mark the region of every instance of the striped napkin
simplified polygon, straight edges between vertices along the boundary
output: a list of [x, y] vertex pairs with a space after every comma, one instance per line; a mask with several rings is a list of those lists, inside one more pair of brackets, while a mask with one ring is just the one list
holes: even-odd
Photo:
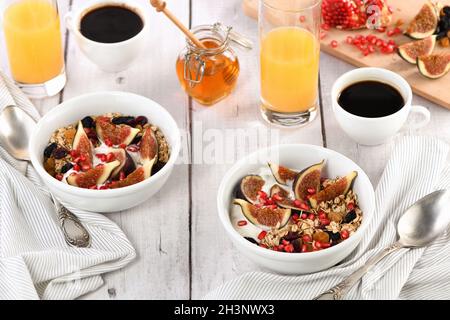
[[[48, 192], [31, 165], [26, 162], [15, 160], [0, 146], [0, 299], [73, 299], [99, 288], [103, 283], [101, 275], [122, 268], [135, 258], [136, 254], [134, 248], [118, 226], [100, 214], [81, 211], [74, 208], [68, 208], [76, 214], [91, 235], [92, 241], [92, 248], [71, 248], [66, 243]], [[14, 84], [0, 71], [0, 112], [6, 105], [15, 105], [21, 107], [35, 119], [39, 119], [39, 114], [32, 104]]]
[[[311, 299], [337, 284], [367, 261], [371, 257], [396, 240], [396, 224], [403, 212], [418, 199], [436, 190], [450, 188], [450, 167], [447, 161], [449, 147], [446, 143], [431, 137], [417, 137], [409, 136], [403, 138], [397, 143], [377, 188], [375, 214], [367, 233], [355, 251], [339, 265], [325, 271], [301, 276], [283, 276], [259, 272], [251, 272], [234, 279], [208, 294], [205, 299]], [[450, 299], [450, 236], [450, 232], [447, 232], [429, 247], [411, 250], [403, 249], [387, 257], [374, 267], [347, 295], [346, 299]]]

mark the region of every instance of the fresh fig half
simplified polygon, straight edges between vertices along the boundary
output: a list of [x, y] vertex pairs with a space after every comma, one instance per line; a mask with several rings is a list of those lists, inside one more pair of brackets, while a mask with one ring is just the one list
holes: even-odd
[[93, 148], [92, 144], [85, 131], [83, 125], [81, 121], [79, 121], [76, 133], [73, 141], [72, 148], [74, 150], [78, 153], [78, 155], [86, 157], [84, 161], [79, 161], [80, 165], [86, 165], [90, 167], [92, 166], [92, 160]]
[[140, 131], [139, 129], [131, 127], [127, 125], [116, 125], [111, 122], [111, 118], [104, 116], [99, 116], [96, 120], [96, 129], [98, 137], [104, 142], [109, 142], [113, 145], [118, 145], [122, 144], [129, 145], [131, 142]]
[[253, 204], [258, 203], [258, 192], [262, 190], [262, 189], [265, 184], [265, 180], [261, 176], [257, 175], [247, 175], [242, 179], [237, 188], [237, 192], [236, 193], [237, 197], [245, 200]]
[[433, 79], [438, 79], [446, 75], [450, 70], [450, 54], [436, 54], [434, 55], [424, 56], [417, 58], [417, 63], [419, 71], [422, 75], [428, 78]]
[[295, 171], [283, 166], [273, 163], [268, 163], [268, 165], [274, 177], [277, 182], [283, 185], [285, 185], [290, 181], [294, 180], [298, 173]]
[[146, 127], [144, 131], [140, 144], [140, 153], [141, 161], [145, 170], [145, 178], [150, 177], [153, 165], [158, 159], [158, 143], [155, 135], [153, 131], [150, 127]]
[[318, 204], [324, 201], [330, 201], [343, 194], [345, 195], [350, 189], [352, 186], [354, 181], [357, 176], [357, 172], [353, 171], [346, 176], [339, 179], [335, 182], [319, 192], [309, 198], [310, 203], [313, 208], [317, 208]]
[[290, 198], [289, 191], [288, 191], [277, 184], [276, 184], [272, 186], [270, 190], [270, 194], [271, 198], [275, 201], [278, 206], [288, 209], [291, 209], [297, 211], [300, 209], [294, 205], [294, 200]]
[[110, 188], [113, 189], [120, 188], [132, 185], [140, 182], [144, 180], [145, 178], [145, 171], [143, 167], [139, 167], [134, 171], [127, 176], [124, 180], [116, 181], [115, 181], [111, 183]]
[[240, 206], [243, 214], [249, 221], [255, 225], [263, 227], [274, 228], [280, 228], [285, 226], [288, 222], [290, 218], [291, 214], [291, 209], [284, 209], [282, 208], [272, 209], [268, 207], [258, 207], [244, 200], [240, 199], [234, 199], [233, 203]]
[[439, 11], [435, 4], [428, 0], [423, 6], [419, 12], [410, 23], [405, 33], [408, 36], [414, 39], [423, 39], [428, 37], [434, 34], [438, 26], [439, 18]]
[[296, 199], [302, 200], [306, 200], [309, 194], [307, 189], [314, 189], [315, 193], [319, 192], [321, 175], [322, 170], [326, 160], [322, 160], [321, 162], [310, 166], [299, 173], [295, 179], [293, 184], [293, 188], [294, 194]]
[[110, 176], [113, 170], [120, 165], [120, 161], [116, 160], [105, 164], [97, 166], [85, 172], [75, 173], [72, 174], [67, 177], [67, 181], [69, 185], [77, 186], [83, 188], [89, 188], [93, 186], [103, 184]]
[[421, 56], [425, 56], [430, 55], [433, 51], [436, 44], [436, 35], [433, 35], [421, 40], [411, 42], [398, 46], [398, 52], [399, 56], [409, 63], [413, 64], [417, 64], [417, 58]]
[[120, 148], [109, 148], [108, 151], [108, 153], [113, 153], [115, 157], [115, 160], [118, 160], [120, 163], [120, 165], [118, 166], [112, 171], [111, 176], [113, 178], [117, 177], [122, 169], [123, 169], [126, 163], [127, 159], [127, 154], [125, 150]]

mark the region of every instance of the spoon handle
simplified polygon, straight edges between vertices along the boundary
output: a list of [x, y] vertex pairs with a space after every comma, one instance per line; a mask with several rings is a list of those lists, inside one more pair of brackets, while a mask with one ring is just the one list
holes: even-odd
[[91, 243], [91, 238], [88, 232], [77, 217], [73, 213], [60, 203], [58, 201], [53, 195], [51, 195], [56, 208], [59, 221], [66, 241], [69, 245], [73, 247], [84, 248], [90, 247]]
[[385, 257], [390, 254], [403, 247], [399, 242], [396, 242], [390, 246], [386, 248], [382, 251], [368, 260], [364, 265], [355, 271], [345, 279], [341, 282], [332, 288], [316, 297], [312, 300], [341, 300], [356, 283], [375, 265]]

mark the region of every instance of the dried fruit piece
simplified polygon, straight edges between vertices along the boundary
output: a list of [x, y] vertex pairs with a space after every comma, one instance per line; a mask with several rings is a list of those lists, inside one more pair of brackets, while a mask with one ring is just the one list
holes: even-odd
[[321, 174], [325, 162], [323, 159], [321, 162], [313, 165], [305, 169], [298, 174], [293, 184], [293, 189], [296, 199], [306, 200], [308, 196], [312, 194], [307, 189], [314, 189], [316, 194], [319, 191]]
[[113, 145], [118, 145], [122, 144], [129, 145], [139, 131], [139, 129], [133, 128], [127, 125], [116, 125], [112, 123], [110, 117], [101, 116], [96, 118], [96, 129], [98, 137], [107, 144], [106, 141]]
[[447, 74], [450, 70], [450, 54], [434, 54], [436, 55], [423, 56], [418, 58], [417, 61], [418, 68], [421, 74], [428, 78], [433, 79], [437, 79], [442, 77]]
[[328, 243], [330, 239], [329, 235], [325, 232], [320, 230], [317, 230], [313, 235], [313, 240], [322, 243]]
[[436, 43], [436, 36], [434, 35], [424, 39], [407, 43], [402, 45], [398, 47], [398, 52], [400, 56], [406, 61], [412, 64], [417, 64], [417, 58], [420, 56], [424, 56], [429, 55], [432, 53]]
[[120, 188], [132, 185], [140, 182], [144, 180], [145, 179], [144, 174], [144, 169], [143, 167], [139, 167], [125, 178], [124, 180], [115, 181], [111, 183], [110, 187], [111, 189]]
[[50, 158], [52, 155], [54, 151], [57, 147], [58, 146], [57, 143], [53, 143], [49, 144], [45, 149], [44, 152], [44, 158]]
[[267, 207], [258, 207], [244, 200], [240, 199], [234, 199], [233, 203], [240, 206], [243, 214], [249, 221], [255, 225], [259, 226], [263, 226], [271, 228], [277, 227], [280, 228], [286, 225], [291, 215], [291, 209], [286, 209], [278, 208], [274, 209]]
[[265, 183], [264, 179], [257, 175], [246, 175], [241, 181], [238, 187], [237, 193], [238, 197], [247, 201], [254, 204], [258, 201], [258, 195]]
[[353, 171], [346, 176], [339, 179], [335, 182], [331, 184], [316, 194], [310, 197], [309, 201], [313, 208], [317, 208], [318, 204], [323, 201], [327, 201], [332, 200], [341, 195], [346, 194], [351, 187], [354, 181], [357, 176], [357, 172]]
[[76, 174], [72, 174], [67, 177], [67, 182], [71, 185], [83, 188], [89, 188], [96, 185], [103, 184], [110, 176], [112, 172], [116, 167], [120, 165], [119, 161], [115, 160], [115, 161], [98, 166], [87, 171]]
[[427, 1], [423, 6], [419, 12], [411, 22], [406, 30], [406, 35], [407, 35], [414, 39], [423, 39], [430, 36], [434, 34], [437, 28], [439, 19], [438, 11], [433, 3]]
[[158, 143], [155, 135], [153, 131], [149, 126], [144, 131], [140, 144], [140, 151], [141, 161], [145, 170], [145, 178], [150, 177], [152, 168], [154, 164], [158, 159]]
[[277, 182], [283, 185], [285, 185], [290, 181], [294, 180], [296, 177], [298, 173], [297, 172], [286, 167], [284, 167], [274, 163], [268, 163], [268, 165], [274, 177]]
[[93, 147], [91, 142], [85, 132], [83, 125], [81, 121], [79, 121], [77, 131], [73, 143], [72, 149], [84, 160], [80, 160], [79, 163], [82, 166], [92, 166], [92, 157]]

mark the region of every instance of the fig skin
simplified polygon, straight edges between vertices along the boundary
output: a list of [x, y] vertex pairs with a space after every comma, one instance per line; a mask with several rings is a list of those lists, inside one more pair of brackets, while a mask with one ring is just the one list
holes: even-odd
[[436, 44], [436, 35], [434, 35], [424, 39], [407, 43], [402, 45], [398, 47], [398, 53], [401, 58], [407, 62], [416, 65], [417, 63], [417, 58], [420, 56], [428, 55], [432, 53], [434, 48]]
[[[434, 34], [437, 29], [439, 20], [439, 16], [438, 11], [433, 3], [427, 1], [423, 6], [419, 12], [410, 23], [406, 30], [405, 34], [411, 38], [416, 40], [420, 40], [430, 36]], [[420, 27], [425, 27], [429, 29], [423, 30], [422, 31], [418, 30], [418, 23], [423, 22], [427, 19], [423, 19], [423, 15], [431, 15], [432, 15], [429, 25], [423, 26]]]
[[288, 222], [290, 218], [291, 214], [291, 209], [284, 209], [282, 208], [272, 209], [265, 207], [259, 208], [252, 204], [244, 200], [240, 199], [234, 199], [233, 203], [240, 206], [241, 209], [244, 216], [253, 224], [260, 227], [275, 228], [281, 228], [285, 226]]
[[343, 194], [345, 195], [351, 189], [356, 178], [358, 174], [355, 170], [346, 176], [339, 179], [334, 183], [328, 186], [324, 189], [312, 196], [311, 196], [309, 200], [312, 208], [317, 208], [320, 203], [324, 201], [330, 201]]
[[302, 200], [306, 200], [306, 197], [308, 194], [307, 190], [311, 188], [315, 189], [316, 193], [319, 192], [320, 185], [321, 173], [325, 163], [325, 160], [320, 161], [322, 162], [310, 166], [299, 173], [294, 181], [293, 185], [293, 189], [296, 199]]
[[[287, 190], [276, 184], [271, 187], [270, 191], [270, 195], [277, 205], [283, 208], [290, 209], [292, 210], [292, 213], [300, 211], [299, 210], [299, 208], [294, 205], [294, 200], [290, 198], [289, 197], [289, 193]], [[283, 199], [279, 201], [276, 200], [272, 197], [276, 194], [277, 194], [282, 197], [283, 197]]]
[[298, 173], [295, 171], [286, 167], [273, 163], [268, 163], [268, 165], [272, 173], [272, 174], [277, 182], [282, 185], [287, 185], [288, 181], [290, 181], [294, 180]]
[[243, 178], [239, 184], [236, 189], [236, 197], [247, 201], [253, 204], [258, 203], [258, 191], [261, 191], [265, 183], [264, 179], [258, 175], [248, 175]]
[[[438, 54], [434, 54], [436, 55], [432, 55], [420, 57], [417, 58], [417, 65], [420, 73], [424, 76], [430, 79], [438, 79], [446, 75], [450, 70], [450, 55]], [[435, 72], [431, 71], [430, 68], [436, 68], [439, 63], [440, 65], [439, 72], [435, 71]]]
[[[120, 165], [120, 161], [116, 160], [105, 164], [101, 166], [98, 166], [89, 170], [85, 172], [81, 172], [73, 175], [68, 175], [67, 180], [68, 184], [79, 187], [84, 188], [88, 188], [94, 185], [103, 184], [110, 176], [112, 172], [116, 167]], [[91, 180], [95, 178], [95, 181], [91, 181]]]

